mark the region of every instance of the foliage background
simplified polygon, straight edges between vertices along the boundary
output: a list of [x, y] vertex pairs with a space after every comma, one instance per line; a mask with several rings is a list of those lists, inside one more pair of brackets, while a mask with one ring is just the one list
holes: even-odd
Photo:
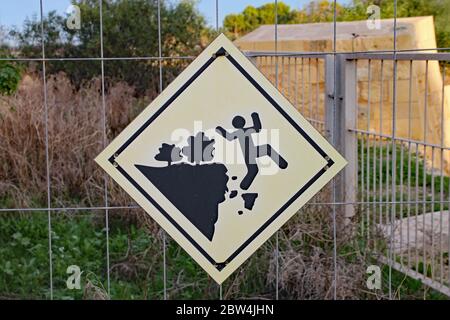
[[[435, 20], [437, 41], [440, 48], [450, 48], [450, 25], [447, 20], [450, 15], [450, 2], [446, 0], [397, 0], [397, 17], [427, 16], [430, 15], [434, 16]], [[333, 21], [334, 13], [334, 2], [327, 0], [319, 0], [317, 1], [312, 1], [301, 9], [292, 8], [281, 1], [278, 5], [278, 20], [280, 24], [300, 24], [305, 23], [328, 22]], [[243, 12], [238, 14], [232, 14], [225, 17], [224, 22], [224, 27], [231, 36], [238, 37], [255, 29], [261, 25], [274, 23], [274, 3], [269, 3], [259, 7], [247, 6]], [[337, 4], [336, 11], [336, 15], [337, 21], [345, 21], [364, 20], [368, 18], [367, 7], [372, 4], [378, 5], [381, 10], [381, 19], [394, 18], [394, 1], [390, 0], [352, 0], [350, 4], [346, 5]]]

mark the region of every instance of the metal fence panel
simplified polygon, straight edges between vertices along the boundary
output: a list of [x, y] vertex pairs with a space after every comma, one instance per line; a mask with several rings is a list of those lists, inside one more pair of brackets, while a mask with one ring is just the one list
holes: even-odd
[[[446, 63], [450, 62], [450, 53], [443, 54], [396, 49], [396, 28], [394, 28], [394, 51], [336, 53], [336, 2], [334, 2], [333, 52], [324, 53], [278, 52], [278, 20], [275, 18], [275, 52], [252, 52], [246, 53], [266, 77], [273, 82], [301, 113], [341, 151], [349, 163], [343, 174], [334, 179], [325, 197], [316, 197], [311, 204], [328, 205], [332, 208], [334, 233], [333, 246], [336, 261], [336, 214], [361, 222], [357, 231], [367, 239], [367, 251], [389, 266], [402, 272], [445, 294], [450, 296], [450, 272], [449, 263], [450, 241], [450, 196], [449, 169], [445, 166], [450, 156], [450, 145], [446, 139], [446, 122], [450, 117], [450, 111], [444, 100], [449, 99], [445, 87]], [[51, 300], [53, 292], [52, 213], [73, 210], [101, 210], [105, 214], [107, 291], [110, 292], [109, 214], [111, 210], [132, 209], [137, 206], [111, 206], [108, 197], [108, 181], [105, 173], [103, 206], [83, 207], [52, 207], [49, 158], [47, 82], [46, 66], [49, 61], [101, 61], [102, 117], [103, 145], [106, 145], [106, 115], [104, 62], [111, 60], [134, 60], [141, 59], [158, 61], [159, 73], [159, 90], [163, 90], [162, 76], [164, 59], [190, 60], [195, 57], [162, 57], [161, 4], [158, 0], [158, 35], [159, 55], [155, 57], [103, 57], [103, 1], [99, 0], [100, 30], [100, 57], [56, 59], [47, 57], [44, 36], [44, 0], [39, 0], [40, 10], [42, 56], [38, 58], [4, 58], [0, 60], [23, 61], [36, 61], [42, 63], [43, 98], [45, 125], [46, 182], [47, 208], [0, 208], [0, 212], [39, 211], [47, 212], [48, 229], [49, 289]], [[429, 93], [430, 70], [443, 70], [442, 89]], [[164, 298], [167, 299], [166, 250], [166, 238], [163, 234]], [[276, 299], [279, 295], [279, 242], [276, 234]], [[215, 0], [215, 29], [219, 30], [219, 1]], [[333, 290], [335, 299], [338, 282], [335, 263]], [[407, 99], [399, 100], [398, 90], [405, 90]], [[418, 129], [412, 121], [418, 117], [424, 124]], [[437, 119], [433, 128], [429, 128], [430, 116]], [[408, 75], [399, 74], [398, 68], [406, 69]], [[391, 281], [389, 277], [390, 298], [392, 297]], [[424, 89], [418, 90], [419, 80]], [[222, 299], [222, 285], [218, 294]], [[364, 95], [364, 104], [359, 98]]]

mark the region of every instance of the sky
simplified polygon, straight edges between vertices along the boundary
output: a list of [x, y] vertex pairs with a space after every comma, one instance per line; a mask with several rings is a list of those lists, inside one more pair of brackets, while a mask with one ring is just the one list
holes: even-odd
[[[0, 11], [0, 24], [5, 25], [9, 27], [14, 26], [21, 26], [26, 17], [32, 17], [34, 14], [39, 15], [40, 9], [39, 0], [2, 0], [2, 3]], [[221, 26], [224, 17], [228, 14], [242, 12], [246, 6], [251, 5], [256, 7], [271, 1], [269, 0], [219, 0], [219, 26]], [[210, 26], [215, 26], [216, 22], [216, 0], [197, 0], [199, 10], [206, 18]], [[55, 9], [62, 14], [67, 9], [71, 2], [70, 0], [43, 0], [44, 13]], [[306, 3], [310, 2], [310, 0], [282, 0], [293, 8], [301, 8]], [[344, 2], [348, 0], [338, 2]]]

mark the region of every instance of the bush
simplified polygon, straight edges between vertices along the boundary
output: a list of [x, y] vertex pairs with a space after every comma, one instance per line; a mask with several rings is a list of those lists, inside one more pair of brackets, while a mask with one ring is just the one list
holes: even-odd
[[5, 61], [0, 61], [0, 95], [9, 95], [13, 94], [17, 90], [19, 83], [21, 79], [21, 68], [13, 63]]
[[[103, 0], [103, 44], [105, 57], [158, 57], [159, 53], [157, 12], [159, 3], [155, 0]], [[66, 17], [53, 11], [49, 12], [44, 18], [44, 38], [47, 56], [55, 58], [100, 57], [100, 21], [98, 0], [78, 0], [72, 2], [80, 7], [81, 17], [81, 29], [72, 31], [66, 27]], [[185, 56], [196, 55], [201, 51], [203, 44], [202, 38], [206, 32], [206, 21], [196, 8], [195, 1], [180, 1], [172, 2], [161, 0], [161, 22], [162, 56]], [[123, 81], [134, 87], [139, 95], [150, 92], [155, 93], [159, 91], [159, 61], [155, 59], [138, 59], [136, 60], [108, 60], [105, 66], [107, 77], [115, 81]], [[41, 21], [36, 17], [25, 20], [22, 28], [10, 31], [11, 36], [18, 44], [19, 55], [26, 57], [41, 57]], [[100, 70], [78, 61], [68, 61], [64, 64], [48, 63], [47, 74], [55, 74], [64, 70], [77, 87], [85, 81], [97, 76]], [[183, 59], [165, 59], [164, 64], [164, 83], [180, 72], [186, 64]]]
[[[93, 205], [103, 201], [104, 175], [100, 168], [93, 161], [103, 148], [103, 115], [100, 80], [96, 78], [85, 83], [78, 92], [65, 75], [60, 73], [49, 77], [47, 81], [48, 121], [48, 154], [52, 203], [57, 206], [62, 204]], [[46, 140], [45, 136], [46, 122], [42, 80], [38, 77], [26, 75], [21, 83], [16, 94], [5, 98], [0, 104], [0, 177], [0, 198], [11, 200], [15, 207], [47, 205], [47, 195]], [[122, 82], [111, 86], [106, 94], [107, 130], [108, 138], [112, 138], [126, 126], [136, 114], [136, 99], [132, 97], [135, 89]], [[118, 199], [126, 199], [122, 192], [114, 193], [117, 188], [111, 184], [111, 190]]]

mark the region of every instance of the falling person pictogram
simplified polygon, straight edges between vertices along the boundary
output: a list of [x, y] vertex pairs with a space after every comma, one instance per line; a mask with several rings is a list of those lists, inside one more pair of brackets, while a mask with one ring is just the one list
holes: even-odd
[[246, 123], [245, 119], [241, 116], [235, 116], [232, 121], [232, 124], [236, 130], [230, 133], [220, 126], [216, 127], [216, 131], [227, 140], [231, 141], [238, 139], [244, 158], [247, 168], [247, 173], [239, 185], [242, 190], [248, 190], [256, 177], [259, 171], [256, 159], [264, 156], [268, 156], [277, 164], [280, 169], [287, 169], [288, 163], [270, 144], [258, 145], [254, 144], [251, 134], [261, 132], [262, 126], [258, 113], [254, 112], [251, 115], [253, 122], [253, 126], [249, 127], [244, 127]]

